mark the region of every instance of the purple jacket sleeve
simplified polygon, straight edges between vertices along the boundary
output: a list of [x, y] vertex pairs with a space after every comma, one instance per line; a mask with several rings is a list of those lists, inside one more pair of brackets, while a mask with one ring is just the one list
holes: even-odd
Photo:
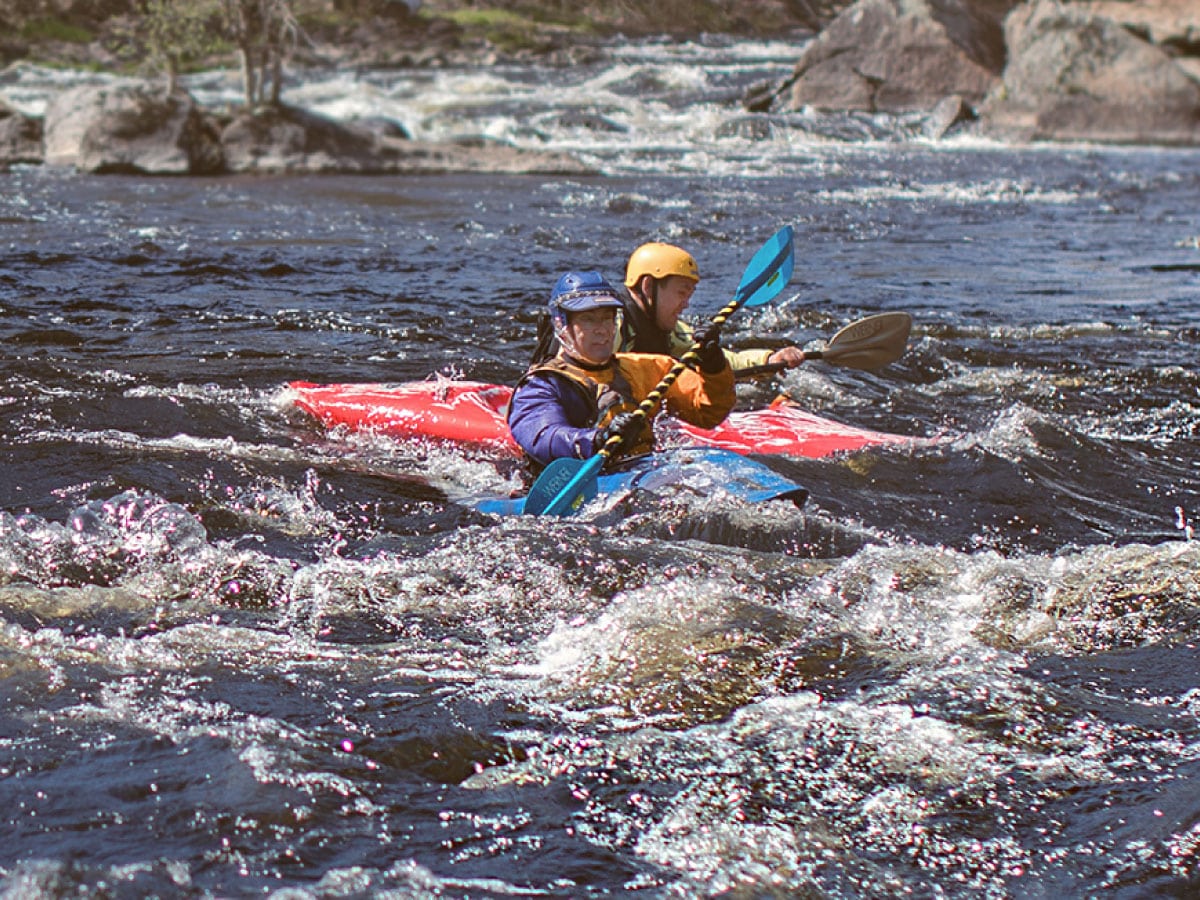
[[533, 376], [516, 390], [511, 398], [508, 419], [511, 435], [527, 454], [543, 465], [561, 457], [584, 458], [594, 455], [596, 430], [591, 421], [593, 414], [582, 395], [563, 379], [550, 374]]

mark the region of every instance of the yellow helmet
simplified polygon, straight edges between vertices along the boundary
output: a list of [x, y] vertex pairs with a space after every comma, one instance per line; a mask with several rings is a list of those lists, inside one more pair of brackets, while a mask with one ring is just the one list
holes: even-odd
[[679, 275], [698, 282], [700, 278], [698, 267], [693, 257], [681, 248], [666, 243], [652, 242], [641, 245], [631, 255], [627, 264], [625, 283], [626, 287], [633, 287], [642, 276], [649, 275], [659, 279], [672, 275]]

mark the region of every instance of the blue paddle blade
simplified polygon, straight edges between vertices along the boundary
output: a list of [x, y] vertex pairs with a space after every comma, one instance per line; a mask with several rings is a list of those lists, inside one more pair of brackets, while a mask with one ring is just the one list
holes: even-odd
[[596, 455], [585, 461], [569, 458], [556, 459], [549, 464], [533, 484], [526, 498], [523, 510], [526, 515], [565, 515], [573, 513], [598, 494], [598, 475], [606, 457]]
[[754, 307], [764, 304], [779, 294], [789, 281], [794, 267], [793, 228], [789, 225], [776, 232], [753, 256], [745, 271], [734, 296], [743, 306]]

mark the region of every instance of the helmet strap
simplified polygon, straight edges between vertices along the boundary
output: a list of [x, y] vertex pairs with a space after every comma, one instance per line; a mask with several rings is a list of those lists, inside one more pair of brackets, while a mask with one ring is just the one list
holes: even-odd
[[648, 298], [648, 309], [649, 317], [656, 327], [658, 326], [657, 314], [658, 308], [658, 298], [661, 279], [651, 277], [652, 284], [651, 291]]
[[[658, 293], [660, 280], [651, 275], [643, 275], [634, 286], [638, 289], [637, 296], [639, 304], [652, 322], [657, 323]], [[649, 291], [641, 290], [642, 284], [649, 279]]]
[[568, 320], [566, 314], [564, 314], [560, 325], [557, 319], [554, 323], [554, 335], [558, 342], [562, 350], [566, 355], [577, 358], [579, 354], [577, 348], [567, 325]]

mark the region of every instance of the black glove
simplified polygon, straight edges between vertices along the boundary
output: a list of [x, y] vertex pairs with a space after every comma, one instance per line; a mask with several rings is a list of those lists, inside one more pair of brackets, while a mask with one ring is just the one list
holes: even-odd
[[597, 430], [594, 445], [597, 452], [615, 435], [621, 435], [622, 439], [618, 452], [627, 452], [632, 449], [645, 424], [645, 417], [631, 412], [625, 412], [614, 417], [607, 426]]
[[720, 325], [710, 322], [694, 331], [693, 337], [694, 343], [699, 345], [696, 351], [699, 358], [699, 366], [701, 371], [706, 374], [716, 374], [722, 371], [728, 365], [720, 344]]

